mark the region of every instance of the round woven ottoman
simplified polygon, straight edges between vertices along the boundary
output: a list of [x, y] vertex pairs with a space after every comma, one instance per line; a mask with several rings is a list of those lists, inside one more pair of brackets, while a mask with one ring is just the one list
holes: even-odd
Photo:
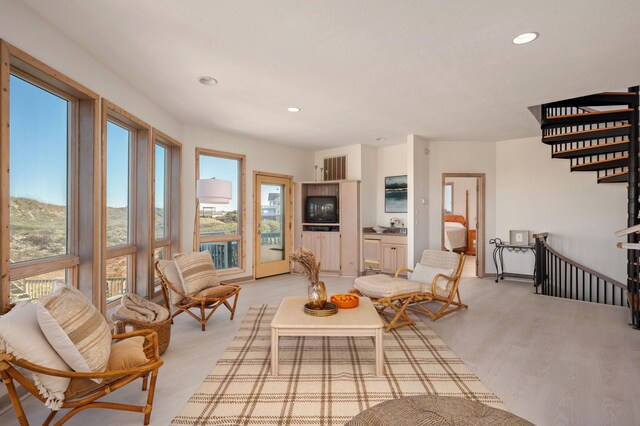
[[386, 401], [368, 409], [359, 414], [344, 426], [392, 426], [405, 425], [428, 426], [436, 425], [441, 426], [450, 425], [463, 426], [495, 426], [499, 425], [520, 426], [533, 426], [533, 424], [519, 417], [505, 411], [487, 406], [487, 405], [462, 398], [427, 395], [419, 395]]

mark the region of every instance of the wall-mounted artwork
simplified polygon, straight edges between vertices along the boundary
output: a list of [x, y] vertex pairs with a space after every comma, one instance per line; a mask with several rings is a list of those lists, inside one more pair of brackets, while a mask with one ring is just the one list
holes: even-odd
[[395, 176], [385, 177], [385, 213], [407, 213], [407, 175], [402, 175], [400, 176]]

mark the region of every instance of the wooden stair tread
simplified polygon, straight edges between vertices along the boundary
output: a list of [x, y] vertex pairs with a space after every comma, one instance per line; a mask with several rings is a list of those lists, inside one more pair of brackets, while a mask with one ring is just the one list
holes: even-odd
[[549, 135], [542, 137], [545, 139], [549, 139], [558, 138], [566, 136], [582, 135], [584, 134], [595, 133], [606, 130], [610, 130], [628, 128], [632, 126], [629, 124], [624, 124], [626, 125], [614, 126], [607, 127], [596, 129], [592, 129], [570, 132], [557, 134], [555, 135]]
[[565, 118], [584, 117], [588, 116], [601, 115], [620, 113], [627, 112], [632, 112], [634, 108], [625, 108], [627, 109], [622, 109], [603, 111], [597, 111], [581, 113], [574, 114], [560, 115], [550, 116], [546, 118], [549, 120], [553, 120]]
[[546, 135], [542, 137], [542, 142], [549, 145], [553, 144], [579, 142], [580, 141], [621, 137], [628, 137], [632, 129], [630, 124], [623, 124], [625, 125], [612, 126], [596, 129], [592, 129], [576, 131], [551, 135]]
[[597, 94], [597, 95], [610, 96], [620, 95], [625, 96], [632, 95], [636, 95], [639, 93], [637, 92], [602, 92]]
[[628, 180], [628, 171], [622, 171], [624, 172], [619, 172], [598, 178], [598, 183], [620, 183], [627, 182]]
[[610, 146], [616, 146], [630, 143], [628, 139], [625, 139], [625, 140], [606, 143], [604, 144], [595, 145], [582, 147], [569, 149], [567, 150], [563, 150], [554, 152], [554, 154], [559, 154], [573, 152], [579, 152], [585, 150], [601, 147]]
[[615, 152], [626, 151], [626, 148], [621, 148], [625, 145], [628, 145], [629, 141], [628, 139], [620, 141], [612, 142], [602, 144], [594, 145], [557, 151], [551, 154], [555, 157], [561, 158], [566, 155], [568, 159], [570, 154], [576, 154], [575, 157], [594, 155], [598, 155], [596, 153], [592, 154], [589, 154], [590, 151], [595, 151], [611, 149], [609, 152]]
[[603, 165], [607, 164], [608, 163], [617, 162], [621, 160], [628, 160], [629, 156], [620, 156], [622, 157], [611, 158], [594, 161], [588, 163], [578, 164], [572, 166], [572, 169], [578, 168], [586, 166]]

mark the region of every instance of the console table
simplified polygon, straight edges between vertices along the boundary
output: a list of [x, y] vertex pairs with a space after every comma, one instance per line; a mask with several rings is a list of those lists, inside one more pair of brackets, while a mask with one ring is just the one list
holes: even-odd
[[[536, 253], [534, 244], [522, 245], [516, 245], [504, 242], [499, 238], [494, 238], [489, 241], [489, 243], [495, 245], [493, 252], [493, 259], [496, 270], [496, 277], [495, 282], [499, 282], [499, 279], [504, 279], [505, 276], [515, 276], [520, 277], [523, 275], [504, 272], [504, 267], [503, 252], [505, 249], [509, 252], [520, 253], [525, 253], [529, 252], [533, 253], [535, 261]], [[533, 280], [535, 276], [535, 265], [533, 275], [525, 275], [526, 278], [530, 278]]]

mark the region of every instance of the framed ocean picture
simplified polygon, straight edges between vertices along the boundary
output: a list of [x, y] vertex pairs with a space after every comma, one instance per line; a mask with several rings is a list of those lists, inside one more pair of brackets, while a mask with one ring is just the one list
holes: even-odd
[[407, 213], [407, 175], [401, 175], [399, 176], [393, 176], [385, 177], [385, 213]]

